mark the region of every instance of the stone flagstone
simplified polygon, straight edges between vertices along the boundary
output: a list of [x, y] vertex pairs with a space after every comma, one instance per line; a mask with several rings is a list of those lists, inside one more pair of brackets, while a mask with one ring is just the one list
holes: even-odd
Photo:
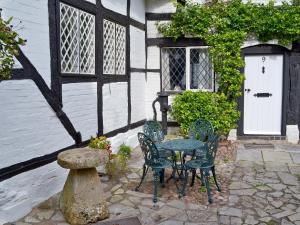
[[288, 173], [278, 172], [278, 174], [283, 183], [289, 185], [299, 185], [298, 178], [295, 176]]
[[276, 162], [281, 163], [279, 162], [286, 163], [293, 163], [291, 158], [290, 153], [286, 152], [282, 152], [268, 151], [263, 150], [262, 153], [264, 162]]
[[291, 155], [292, 159], [295, 164], [300, 164], [300, 153], [291, 153]]
[[240, 161], [248, 161], [259, 162], [263, 162], [261, 151], [255, 150], [237, 150], [237, 160]]

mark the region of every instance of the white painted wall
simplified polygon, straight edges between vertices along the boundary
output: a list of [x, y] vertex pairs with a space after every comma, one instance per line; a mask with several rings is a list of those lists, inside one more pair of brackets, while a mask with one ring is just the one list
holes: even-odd
[[[0, 116], [1, 120], [0, 127], [0, 168], [2, 168], [54, 152], [67, 146], [74, 144], [73, 140], [69, 135], [56, 116], [55, 112], [51, 109], [33, 81], [29, 80], [22, 80], [18, 81], [4, 81], [0, 82]], [[0, 224], [18, 219], [26, 214], [36, 205], [61, 190], [63, 184], [66, 176], [65, 170], [58, 167], [55, 162], [43, 167], [24, 173], [18, 175], [0, 183]]]
[[145, 15], [146, 5], [145, 0], [131, 0], [131, 6], [130, 13], [130, 17], [140, 22], [145, 23]]
[[128, 123], [128, 95], [127, 90], [128, 86], [127, 83], [124, 82], [105, 84], [103, 84], [103, 119], [104, 133], [106, 133], [123, 127], [127, 125]]
[[146, 12], [159, 13], [172, 13], [176, 11], [176, 8], [173, 3], [169, 0], [146, 0]]
[[146, 118], [146, 105], [145, 101], [146, 97], [146, 82], [145, 73], [131, 73], [131, 123], [137, 122], [142, 120]]
[[145, 32], [132, 26], [130, 26], [130, 47], [131, 61], [130, 63], [132, 68], [140, 68], [144, 69], [145, 67], [146, 58], [145, 47]]
[[84, 0], [90, 2], [94, 4], [96, 4], [96, 0]]
[[121, 14], [126, 15], [127, 15], [127, 0], [101, 0], [103, 6], [106, 8]]
[[73, 140], [69, 135], [58, 119], [55, 113], [50, 107], [32, 80], [21, 80], [19, 81], [4, 81], [0, 82], [0, 116], [1, 120], [0, 127], [0, 169], [23, 161], [29, 160], [36, 157], [45, 155], [74, 144]]
[[147, 54], [147, 69], [160, 69], [160, 48], [156, 46], [150, 46], [152, 47], [148, 47]]
[[33, 207], [54, 195], [62, 190], [64, 182], [66, 179], [67, 174], [67, 170], [64, 169], [58, 166], [56, 162], [47, 165], [18, 175], [11, 178], [0, 183], [0, 224], [17, 220], [30, 212]]
[[[244, 48], [257, 45], [262, 44], [272, 44], [277, 45], [279, 44], [278, 40], [270, 40], [267, 42], [263, 42], [265, 43], [258, 41], [256, 38], [250, 37], [243, 43], [242, 48]], [[291, 45], [289, 46], [282, 46], [287, 48], [289, 49], [293, 48], [292, 47]]]
[[83, 142], [84, 141], [90, 139], [91, 136], [95, 136], [98, 130], [97, 107], [97, 82], [90, 82], [88, 83], [80, 83], [64, 84], [62, 87], [63, 110], [68, 116], [75, 128], [77, 130], [81, 132]]
[[299, 140], [299, 133], [298, 126], [296, 125], [287, 125], [286, 130], [287, 141], [290, 143], [294, 144], [298, 144]]
[[[0, 139], [0, 168], [48, 154], [74, 144], [74, 140], [69, 135], [32, 80], [21, 80], [19, 81], [4, 81], [0, 83]], [[0, 183], [0, 224], [16, 220], [28, 213], [32, 208], [61, 190], [66, 178], [66, 170], [62, 169], [55, 162], [45, 166], [18, 175]], [[0, 8], [4, 9], [2, 15], [6, 18], [14, 16], [14, 24], [23, 23], [17, 28], [22, 37], [28, 40], [26, 45], [22, 49], [50, 87], [50, 59], [48, 13], [48, 0], [0, 0]], [[96, 134], [98, 126], [97, 121], [97, 83], [76, 83], [74, 84], [63, 84], [62, 91], [63, 109], [73, 124], [76, 130], [80, 131], [84, 140]], [[103, 85], [103, 107], [104, 133], [126, 126], [128, 121], [127, 83], [115, 83]], [[131, 81], [132, 87], [131, 91], [132, 99], [132, 123], [146, 118], [145, 102], [146, 98], [146, 79], [144, 73], [132, 73]], [[145, 68], [145, 32], [131, 26], [131, 67]], [[138, 145], [136, 132], [141, 131], [141, 127], [117, 135], [111, 139], [114, 152], [123, 143], [134, 147]], [[132, 0], [131, 9], [131, 17], [141, 22], [145, 22], [145, 1]], [[126, 16], [127, 0], [102, 0], [103, 6]], [[86, 0], [94, 4], [96, 0]]]
[[[147, 73], [146, 82], [146, 109], [147, 119], [153, 119], [153, 115], [152, 102], [156, 99], [157, 95], [157, 91], [158, 93], [160, 90], [160, 74], [158, 73]], [[157, 117], [159, 121], [161, 118], [160, 107], [159, 103], [156, 103]]]
[[[21, 48], [25, 55], [29, 58], [31, 62], [42, 76], [46, 82], [49, 87], [50, 85], [50, 56], [49, 33], [48, 10], [48, 1], [44, 0], [0, 0], [0, 8], [3, 8], [2, 14], [3, 18], [7, 19], [12, 16], [13, 18], [13, 24], [21, 37], [27, 40], [26, 45], [21, 47]], [[22, 24], [19, 24], [21, 20]]]
[[111, 141], [112, 149], [113, 153], [117, 153], [118, 151], [119, 146], [124, 143], [125, 144], [133, 148], [137, 147], [139, 145], [137, 137], [137, 133], [140, 132], [142, 132], [142, 126], [128, 131], [124, 133], [121, 133], [109, 139]]
[[[146, 76], [146, 111], [147, 119], [153, 119], [153, 113], [152, 102], [156, 99], [157, 95], [157, 92], [160, 92], [160, 73], [150, 73], [148, 72]], [[156, 46], [152, 46], [147, 48], [147, 69], [160, 69], [160, 48]], [[157, 119], [161, 121], [160, 105], [159, 103], [156, 103]]]
[[162, 23], [166, 23], [169, 21], [161, 21], [163, 22], [157, 21], [152, 21], [148, 20], [147, 23], [147, 38], [159, 38], [164, 36], [158, 31], [157, 26], [157, 22]]

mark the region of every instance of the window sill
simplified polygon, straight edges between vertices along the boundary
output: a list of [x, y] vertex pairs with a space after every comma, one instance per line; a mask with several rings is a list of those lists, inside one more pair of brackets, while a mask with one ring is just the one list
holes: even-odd
[[172, 90], [166, 90], [162, 91], [164, 92], [171, 95], [174, 94], [180, 94], [184, 92], [185, 91], [191, 91], [198, 92], [196, 91], [207, 92], [214, 92], [214, 90], [210, 89], [212, 90], [206, 89], [188, 89], [186, 90], [176, 90], [178, 91]]

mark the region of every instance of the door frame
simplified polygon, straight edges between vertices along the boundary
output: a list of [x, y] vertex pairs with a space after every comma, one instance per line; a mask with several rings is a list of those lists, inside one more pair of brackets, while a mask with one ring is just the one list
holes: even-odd
[[[268, 55], [279, 54], [283, 55], [283, 64], [282, 95], [282, 107], [281, 130], [281, 135], [268, 135], [256, 134], [258, 135], [252, 134], [244, 134], [244, 81], [241, 87], [241, 91], [242, 95], [238, 98], [238, 108], [240, 112], [240, 118], [238, 123], [237, 136], [258, 137], [268, 137], [272, 136], [276, 137], [280, 136], [281, 137], [286, 136], [287, 112], [288, 83], [289, 71], [289, 64], [290, 50], [284, 47], [279, 45], [269, 44], [259, 44], [241, 49], [241, 55], [244, 60], [246, 56], [255, 56]], [[240, 71], [244, 74], [245, 68], [244, 66]]]

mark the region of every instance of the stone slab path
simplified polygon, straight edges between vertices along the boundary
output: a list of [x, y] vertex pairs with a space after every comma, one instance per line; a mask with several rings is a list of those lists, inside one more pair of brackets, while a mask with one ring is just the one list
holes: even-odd
[[[207, 225], [228, 224], [237, 225], [242, 224], [277, 225], [300, 225], [300, 185], [299, 181], [300, 175], [300, 151], [297, 150], [299, 146], [283, 147], [276, 146], [270, 149], [251, 147], [246, 148], [240, 143], [237, 153], [237, 160], [234, 164], [234, 169], [229, 187], [229, 195], [227, 203], [224, 205], [212, 204], [214, 205], [202, 205], [191, 203], [183, 199], [175, 199], [171, 200], [160, 197], [157, 205], [153, 206], [152, 200], [152, 195], [125, 189], [124, 185], [132, 180], [138, 180], [140, 176], [141, 161], [137, 161], [132, 167], [132, 172], [112, 186], [108, 186], [108, 181], [106, 177], [101, 177], [107, 189], [106, 196], [109, 203], [109, 208], [111, 215], [111, 219], [133, 216], [137, 216], [144, 225]], [[11, 224], [22, 225], [67, 225], [58, 209], [58, 194], [42, 204], [21, 220]]]

